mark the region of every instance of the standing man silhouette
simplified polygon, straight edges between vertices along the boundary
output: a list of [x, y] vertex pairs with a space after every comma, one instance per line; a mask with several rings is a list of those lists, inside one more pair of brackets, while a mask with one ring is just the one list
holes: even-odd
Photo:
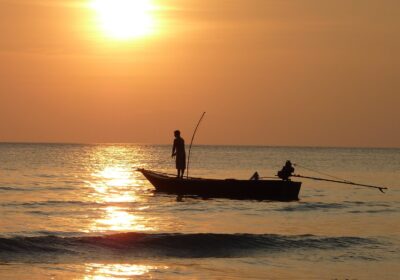
[[186, 168], [186, 159], [185, 146], [184, 139], [180, 136], [180, 132], [181, 131], [177, 130], [173, 132], [175, 137], [173, 144], [172, 153], [172, 157], [176, 156], [176, 161], [177, 177], [182, 179]]

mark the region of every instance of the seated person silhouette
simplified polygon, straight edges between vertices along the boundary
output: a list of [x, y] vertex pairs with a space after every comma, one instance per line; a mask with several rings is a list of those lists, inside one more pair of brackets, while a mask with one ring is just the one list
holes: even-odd
[[286, 180], [290, 180], [289, 177], [292, 176], [293, 173], [295, 169], [294, 169], [290, 160], [287, 160], [285, 166], [278, 172], [277, 176], [283, 180], [288, 181]]

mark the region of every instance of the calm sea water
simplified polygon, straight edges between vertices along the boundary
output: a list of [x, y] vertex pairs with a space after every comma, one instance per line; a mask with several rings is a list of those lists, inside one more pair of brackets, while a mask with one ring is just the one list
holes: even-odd
[[[255, 279], [400, 279], [400, 149], [322, 148], [209, 146], [195, 146], [192, 151], [190, 175], [219, 178], [248, 178], [257, 170], [261, 176], [273, 176], [288, 158], [301, 166], [358, 182], [390, 187], [385, 195], [377, 190], [317, 181], [303, 181], [299, 201], [285, 202], [185, 198], [179, 203], [174, 196], [154, 194], [152, 186], [134, 169], [140, 167], [175, 173], [170, 146], [122, 144], [117, 145], [19, 144], [0, 144], [0, 279]], [[296, 173], [312, 176], [321, 176], [306, 169], [297, 168]]]

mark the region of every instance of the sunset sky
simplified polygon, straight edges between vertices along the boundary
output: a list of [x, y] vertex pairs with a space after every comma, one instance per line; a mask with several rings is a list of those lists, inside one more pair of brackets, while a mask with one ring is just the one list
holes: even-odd
[[390, 0], [130, 0], [91, 0], [0, 0], [0, 142], [100, 142], [171, 143], [174, 129], [180, 129], [187, 143], [202, 112], [207, 112], [196, 138], [197, 144], [400, 147], [400, 0]]

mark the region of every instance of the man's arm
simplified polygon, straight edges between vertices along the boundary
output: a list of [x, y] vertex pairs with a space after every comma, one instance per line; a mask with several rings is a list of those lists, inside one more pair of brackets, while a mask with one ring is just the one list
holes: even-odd
[[172, 149], [172, 153], [171, 157], [174, 157], [176, 154], [176, 147], [177, 149], [176, 144], [176, 140], [174, 140]]

